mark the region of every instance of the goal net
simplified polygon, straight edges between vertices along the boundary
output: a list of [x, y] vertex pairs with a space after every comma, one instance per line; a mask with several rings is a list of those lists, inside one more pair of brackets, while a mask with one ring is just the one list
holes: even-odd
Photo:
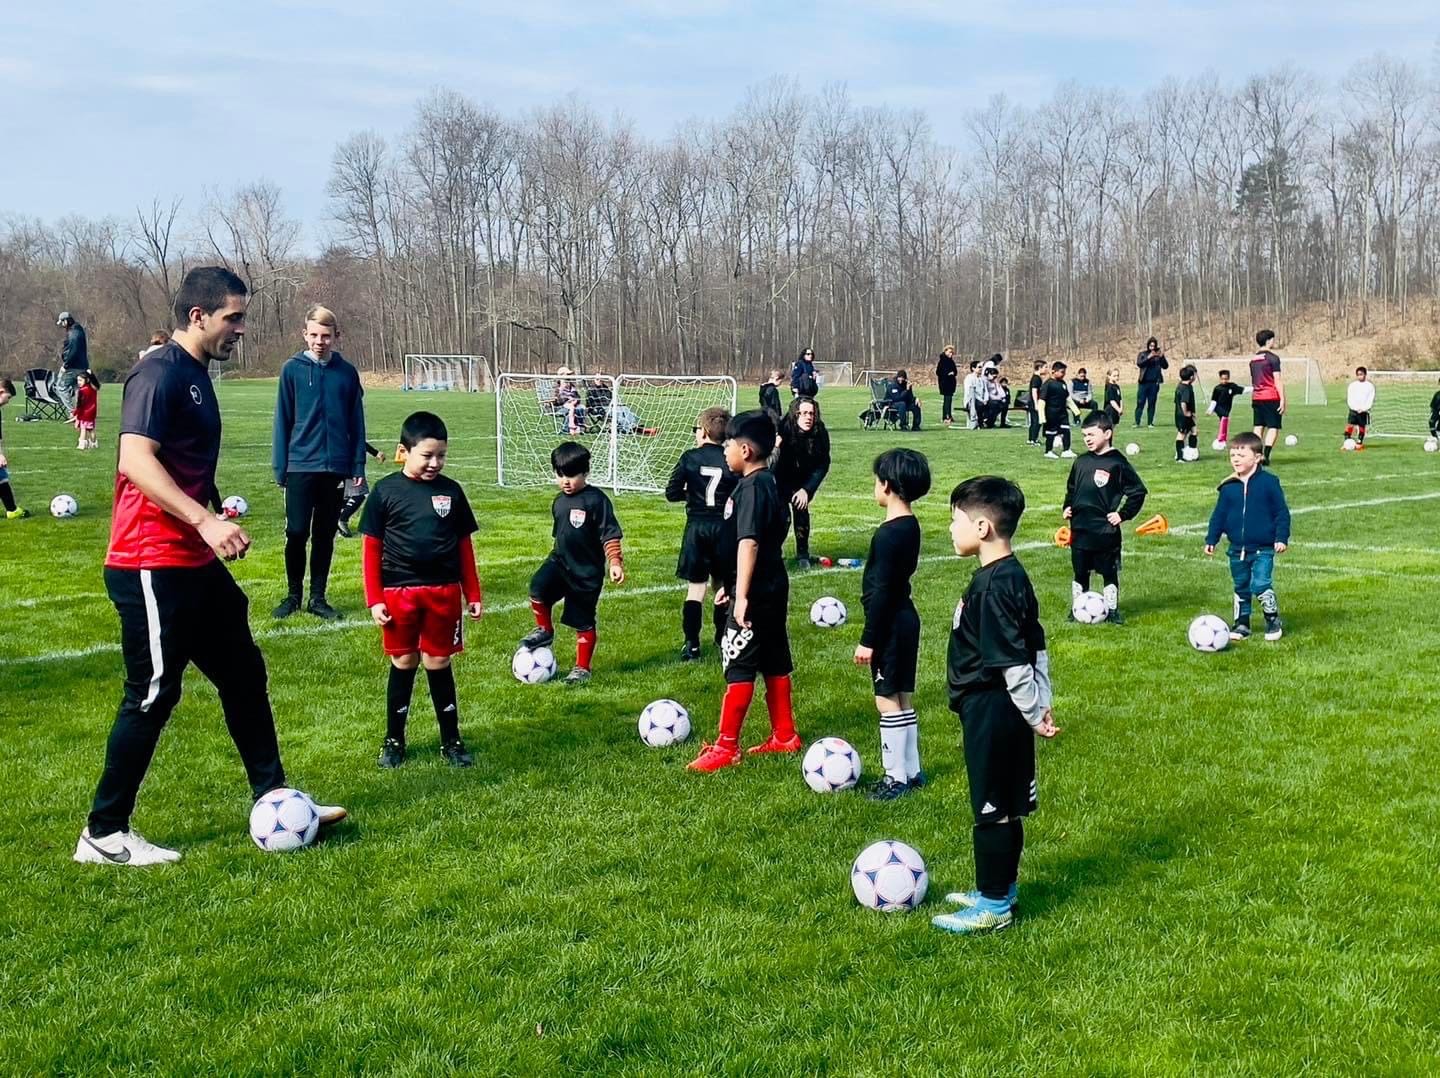
[[630, 374], [560, 378], [553, 375], [504, 373], [497, 379], [497, 481], [504, 486], [543, 486], [553, 482], [550, 453], [562, 440], [578, 441], [592, 452], [590, 483], [618, 490], [661, 492], [679, 456], [694, 445], [693, 429], [699, 412], [712, 406], [736, 409], [736, 384], [734, 378]]
[[819, 361], [814, 363], [817, 381], [820, 387], [831, 386], [850, 386], [854, 385], [853, 366], [850, 361]]
[[893, 379], [896, 373], [896, 369], [866, 369], [861, 371], [854, 384], [868, 386], [874, 381]]
[[404, 356], [402, 389], [408, 391], [451, 391], [474, 392], [490, 388], [491, 381], [487, 362], [483, 356], [463, 355], [408, 354]]
[[[1325, 405], [1329, 402], [1318, 362], [1308, 357], [1281, 357], [1281, 376], [1287, 404]], [[1166, 382], [1178, 380], [1178, 369], [1188, 363], [1197, 367], [1196, 396], [1203, 409], [1207, 405], [1220, 370], [1229, 370], [1232, 382], [1250, 389], [1249, 361], [1248, 357], [1194, 359], [1179, 361], [1172, 359]]]
[[1375, 400], [1371, 412], [1371, 423], [1367, 430], [1367, 437], [1429, 438], [1431, 434], [1432, 401], [1440, 390], [1440, 370], [1381, 371], [1369, 370], [1368, 379], [1375, 384]]

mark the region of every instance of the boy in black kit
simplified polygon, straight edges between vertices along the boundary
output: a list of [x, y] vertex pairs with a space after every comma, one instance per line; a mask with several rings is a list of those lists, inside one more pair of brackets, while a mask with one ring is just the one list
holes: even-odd
[[1076, 460], [1070, 472], [1062, 512], [1071, 525], [1072, 593], [1072, 602], [1089, 589], [1090, 572], [1099, 572], [1103, 582], [1103, 593], [1110, 623], [1124, 624], [1118, 605], [1118, 575], [1120, 570], [1122, 534], [1120, 525], [1138, 515], [1148, 492], [1130, 461], [1113, 447], [1113, 424], [1107, 414], [1099, 411], [1087, 417], [1081, 428], [1087, 451]]
[[382, 768], [398, 767], [405, 760], [406, 726], [417, 668], [423, 663], [440, 730], [443, 757], [454, 766], [471, 767], [474, 761], [460, 737], [453, 655], [463, 652], [461, 595], [472, 619], [482, 616], [482, 597], [471, 537], [478, 525], [462, 488], [442, 473], [448, 450], [448, 430], [439, 416], [421, 411], [408, 416], [402, 427], [399, 450], [404, 469], [377, 482], [360, 521], [365, 602], [382, 633], [383, 648], [391, 660], [387, 699], [387, 730], [378, 761]]
[[947, 895], [947, 900], [966, 908], [932, 918], [933, 925], [949, 932], [970, 933], [1001, 929], [1012, 923], [1017, 897], [1018, 870], [1024, 841], [1022, 818], [1037, 809], [1034, 737], [1052, 738], [1060, 732], [1052, 718], [1048, 656], [1036, 598], [1028, 576], [1011, 550], [1011, 540], [1025, 506], [1023, 493], [1013, 482], [998, 476], [978, 476], [958, 485], [952, 493], [951, 539], [958, 556], [978, 556], [980, 565], [954, 615], [946, 663], [951, 707], [960, 717], [974, 820], [973, 836], [977, 890]]
[[1176, 387], [1174, 398], [1175, 408], [1176, 443], [1175, 458], [1177, 462], [1188, 462], [1185, 456], [1185, 449], [1197, 449], [1196, 418], [1196, 403], [1194, 386], [1197, 370], [1193, 365], [1188, 364], [1179, 369], [1180, 382]]
[[776, 432], [773, 420], [762, 409], [738, 414], [728, 425], [724, 447], [726, 463], [739, 478], [724, 513], [725, 581], [716, 594], [716, 603], [729, 608], [721, 649], [726, 684], [716, 744], [704, 746], [688, 769], [708, 774], [740, 763], [739, 735], [753, 695], [756, 675], [764, 676], [771, 732], [766, 741], [748, 750], [750, 754], [796, 753], [804, 746], [795, 729], [791, 699], [792, 664], [786, 621], [788, 606], [788, 581], [782, 551], [788, 520], [784, 502], [766, 463], [775, 448]]
[[[723, 442], [731, 414], [721, 406], [702, 410], [693, 431], [697, 446], [682, 454], [664, 491], [667, 501], [686, 503], [687, 521], [675, 575], [688, 583], [682, 613], [683, 645], [680, 655], [682, 662], [700, 659], [700, 636], [707, 583], [714, 581], [718, 589], [724, 573], [721, 554], [721, 537], [725, 507], [738, 479], [726, 464]], [[719, 646], [726, 616], [725, 606], [714, 606], [715, 642]]]
[[1229, 439], [1229, 424], [1234, 398], [1245, 393], [1245, 387], [1231, 381], [1231, 372], [1227, 369], [1218, 371], [1218, 382], [1212, 391], [1211, 402], [1207, 411], [1218, 418], [1217, 448], [1222, 449], [1227, 446]]
[[537, 627], [522, 639], [521, 645], [531, 649], [550, 645], [554, 639], [553, 606], [563, 600], [565, 607], [561, 622], [577, 632], [577, 656], [575, 665], [565, 679], [567, 686], [586, 684], [591, 678], [591, 666], [597, 641], [596, 612], [608, 565], [608, 578], [615, 584], [624, 583], [622, 533], [609, 498], [601, 491], [586, 484], [592, 456], [584, 446], [568, 440], [552, 450], [551, 460], [560, 490], [552, 504], [554, 549], [529, 581], [530, 603]]
[[1027, 444], [1038, 447], [1041, 428], [1040, 391], [1045, 381], [1043, 360], [1035, 360], [1033, 366], [1033, 371], [1029, 383], [1028, 423]]
[[855, 664], [871, 667], [875, 703], [879, 716], [884, 775], [870, 790], [873, 800], [890, 801], [924, 785], [918, 750], [918, 721], [913, 706], [921, 622], [911, 596], [911, 579], [917, 567], [921, 543], [920, 528], [911, 507], [913, 502], [930, 491], [931, 476], [927, 458], [911, 449], [893, 449], [878, 456], [873, 464], [875, 501], [886, 509], [886, 518], [873, 535], [862, 581], [862, 600], [866, 622], [854, 654]]
[[[1069, 421], [1070, 414], [1079, 414], [1066, 381], [1066, 364], [1058, 361], [1051, 365], [1051, 377], [1045, 380], [1037, 391], [1044, 417], [1045, 455], [1049, 459], [1070, 458], [1076, 456], [1071, 449], [1071, 429]], [[1061, 441], [1064, 451], [1058, 455], [1054, 452], [1054, 444], [1057, 438]]]

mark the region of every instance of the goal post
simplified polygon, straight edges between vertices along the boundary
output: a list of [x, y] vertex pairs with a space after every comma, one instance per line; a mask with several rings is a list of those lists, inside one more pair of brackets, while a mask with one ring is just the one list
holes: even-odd
[[448, 391], [477, 392], [491, 388], [492, 382], [488, 362], [484, 356], [470, 355], [408, 354], [404, 356], [402, 389], [406, 391]]
[[[1307, 357], [1281, 357], [1281, 373], [1287, 404], [1324, 405], [1329, 402], [1319, 365], [1314, 359]], [[1197, 368], [1197, 400], [1207, 403], [1211, 392], [1219, 379], [1219, 371], [1228, 369], [1232, 382], [1245, 387], [1248, 393], [1250, 385], [1249, 365], [1250, 357], [1190, 359], [1181, 361], [1171, 360], [1167, 381], [1178, 380], [1178, 369], [1189, 363]]]
[[852, 361], [815, 361], [814, 366], [818, 385], [822, 388], [829, 386], [854, 386], [853, 367]]
[[1440, 393], [1440, 370], [1420, 370], [1388, 371], [1370, 369], [1367, 376], [1375, 387], [1375, 400], [1371, 410], [1371, 422], [1366, 432], [1367, 438], [1384, 437], [1426, 439], [1431, 437], [1432, 400]]

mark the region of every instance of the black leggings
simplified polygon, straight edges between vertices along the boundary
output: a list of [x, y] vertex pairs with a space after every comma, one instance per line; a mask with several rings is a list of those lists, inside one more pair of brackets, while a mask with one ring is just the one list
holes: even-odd
[[953, 421], [953, 402], [954, 392], [942, 394], [942, 421], [947, 422]]
[[311, 544], [310, 557], [311, 597], [325, 597], [337, 528], [343, 501], [344, 477], [329, 473], [291, 473], [286, 480], [286, 536], [285, 559], [289, 593], [298, 597], [303, 591], [307, 539]]
[[1032, 405], [1028, 410], [1028, 440], [1033, 443], [1039, 441], [1041, 426], [1041, 418], [1038, 408]]
[[1160, 390], [1160, 383], [1156, 382], [1140, 383], [1137, 388], [1135, 418], [1135, 423], [1137, 427], [1141, 424], [1142, 414], [1148, 406], [1148, 416], [1146, 420], [1149, 426], [1154, 426], [1154, 418]]
[[809, 544], [811, 529], [811, 516], [808, 509], [799, 509], [789, 504], [795, 536], [797, 558], [809, 558]]

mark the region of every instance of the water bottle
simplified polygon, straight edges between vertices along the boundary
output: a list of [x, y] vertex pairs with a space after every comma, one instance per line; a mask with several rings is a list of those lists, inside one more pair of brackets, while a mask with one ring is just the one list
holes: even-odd
[[857, 558], [841, 558], [836, 561], [837, 566], [844, 568], [855, 569], [862, 567], [862, 560]]

